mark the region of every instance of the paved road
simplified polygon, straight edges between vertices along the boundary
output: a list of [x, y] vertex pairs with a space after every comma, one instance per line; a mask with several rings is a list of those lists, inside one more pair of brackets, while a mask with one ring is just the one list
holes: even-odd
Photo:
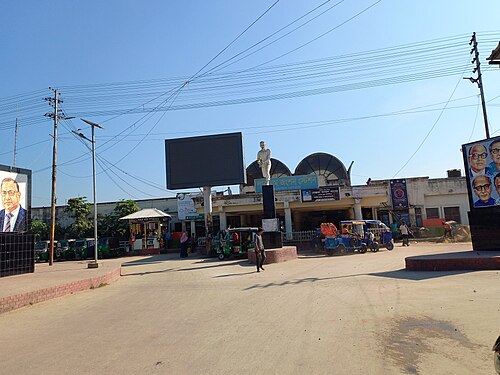
[[[449, 251], [451, 245], [416, 244], [406, 248], [397, 247], [394, 251], [336, 257], [304, 256], [295, 261], [267, 266], [265, 271], [258, 274], [246, 261], [221, 261], [203, 258], [179, 259], [171, 255], [133, 262], [124, 268], [125, 276], [117, 283], [0, 315], [0, 373], [11, 374], [377, 374], [494, 374], [491, 347], [499, 333], [498, 322], [500, 312], [497, 271], [465, 272], [404, 272], [404, 256]], [[470, 250], [470, 244], [456, 245], [455, 250]]]

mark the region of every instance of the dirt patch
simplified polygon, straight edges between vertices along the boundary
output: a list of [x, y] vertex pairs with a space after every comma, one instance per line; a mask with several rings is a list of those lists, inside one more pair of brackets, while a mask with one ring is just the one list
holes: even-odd
[[427, 317], [419, 318], [410, 317], [392, 323], [390, 330], [384, 339], [384, 343], [386, 358], [393, 361], [406, 374], [420, 374], [419, 365], [421, 357], [426, 354], [439, 352], [440, 355], [447, 356], [453, 361], [453, 355], [447, 353], [454, 351], [449, 348], [454, 348], [461, 347], [461, 349], [474, 350], [480, 347], [474, 344], [456, 327], [451, 322], [436, 320]]

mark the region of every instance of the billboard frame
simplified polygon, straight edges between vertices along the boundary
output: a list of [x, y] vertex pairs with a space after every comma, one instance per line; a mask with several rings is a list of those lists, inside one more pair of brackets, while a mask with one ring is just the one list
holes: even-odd
[[[246, 184], [246, 170], [244, 160], [242, 132], [229, 133], [190, 137], [165, 139], [166, 182], [167, 189], [174, 190], [207, 187]], [[220, 170], [222, 172], [212, 178], [199, 178], [197, 181], [196, 178], [186, 179], [186, 181], [181, 181], [180, 176], [173, 166], [178, 159], [170, 154], [175, 150], [173, 146], [177, 146], [183, 143], [183, 149], [192, 150], [193, 155], [189, 158], [199, 158], [205, 162], [209, 159], [213, 159], [216, 164], [211, 171]], [[225, 163], [220, 159], [229, 157], [227, 149], [219, 147], [209, 148], [211, 141], [214, 146], [223, 143], [224, 139], [234, 142], [229, 146], [233, 152], [230, 156], [234, 163]], [[203, 154], [203, 151], [198, 150], [193, 146], [201, 143], [207, 148], [214, 152]], [[226, 170], [223, 174], [222, 170], [231, 166], [231, 170]], [[231, 177], [225, 177], [227, 175]]]

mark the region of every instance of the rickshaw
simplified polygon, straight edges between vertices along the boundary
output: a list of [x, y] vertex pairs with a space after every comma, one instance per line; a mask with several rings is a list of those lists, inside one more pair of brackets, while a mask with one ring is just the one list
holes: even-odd
[[[49, 259], [49, 255], [50, 241], [39, 241], [35, 243], [35, 262], [48, 261]], [[58, 241], [54, 241], [54, 260], [62, 260], [62, 249], [61, 245]]]
[[364, 233], [363, 229], [364, 223], [356, 221], [341, 221], [341, 234], [337, 229], [333, 223], [321, 223], [321, 231], [325, 236], [325, 242], [324, 244], [327, 255], [331, 256], [335, 253], [344, 254], [349, 251], [361, 253], [361, 254], [366, 252], [368, 248], [363, 236], [362, 233]]
[[254, 243], [254, 234], [257, 232], [258, 228], [254, 227], [243, 227], [239, 228], [231, 228], [219, 231], [213, 242], [214, 252], [216, 253], [219, 260], [223, 260], [227, 258], [245, 255], [250, 251], [254, 251], [255, 244]]
[[389, 227], [379, 220], [364, 220], [366, 223], [367, 231], [373, 233], [378, 240], [378, 244], [380, 244], [386, 247], [386, 249], [390, 251], [394, 249], [394, 244], [393, 240], [392, 233]]
[[105, 258], [116, 257], [121, 256], [123, 252], [119, 244], [119, 239], [115, 237], [104, 237], [98, 239], [98, 252], [99, 258]]
[[50, 245], [50, 241], [39, 241], [35, 243], [34, 251], [35, 255], [35, 262], [48, 261], [49, 255], [49, 253], [48, 249]]

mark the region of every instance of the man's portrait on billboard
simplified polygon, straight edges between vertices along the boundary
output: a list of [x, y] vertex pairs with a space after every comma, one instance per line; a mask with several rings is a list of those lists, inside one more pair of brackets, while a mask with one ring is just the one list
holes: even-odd
[[472, 146], [469, 150], [468, 158], [469, 164], [469, 173], [471, 178], [481, 175], [490, 174], [489, 166], [487, 166], [487, 159], [488, 155], [486, 147], [482, 144], [479, 143]]
[[477, 176], [473, 179], [473, 188], [476, 195], [479, 199], [474, 202], [474, 207], [495, 206], [495, 199], [491, 197], [492, 191], [492, 185], [491, 181], [489, 177], [485, 175]]
[[18, 232], [27, 230], [27, 226], [28, 214], [26, 209], [21, 205], [22, 195], [21, 190], [18, 182], [13, 177], [4, 177], [1, 182], [1, 199], [3, 208], [0, 212], [0, 232]]

